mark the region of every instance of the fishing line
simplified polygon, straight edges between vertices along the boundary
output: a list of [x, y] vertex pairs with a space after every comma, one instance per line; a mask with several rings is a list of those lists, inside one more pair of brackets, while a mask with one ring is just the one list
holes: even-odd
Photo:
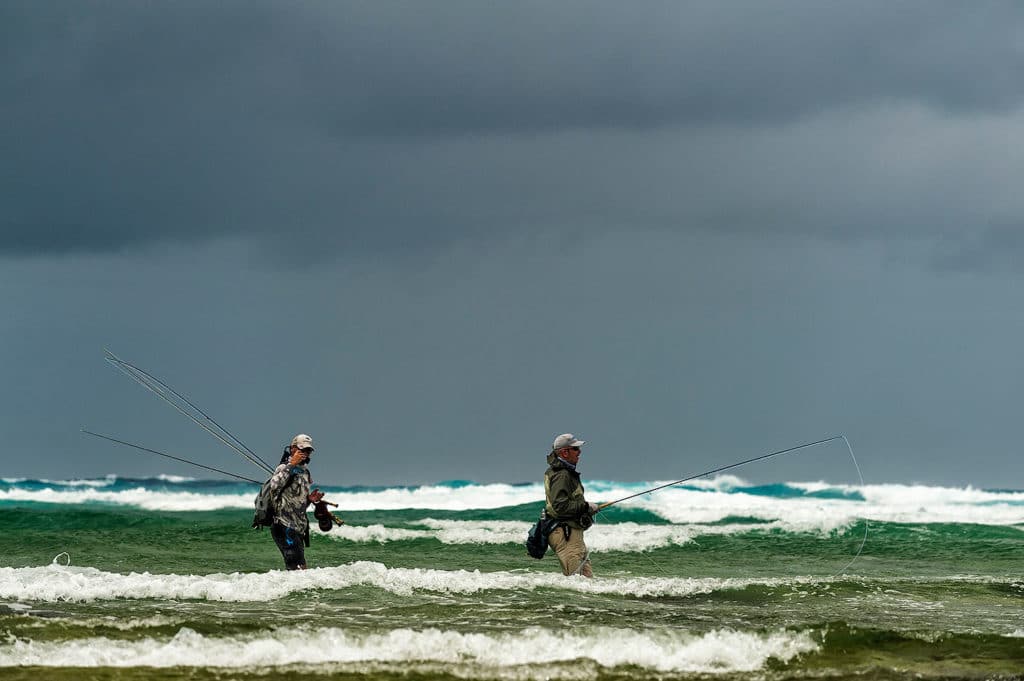
[[590, 551], [589, 548], [583, 559], [580, 563], [576, 570], [573, 572], [571, 576], [577, 576], [581, 574], [583, 569], [590, 560]]
[[261, 482], [209, 466], [168, 454], [136, 444], [117, 439], [112, 437], [96, 433], [85, 429], [80, 429], [83, 433], [129, 447], [185, 463], [219, 473], [244, 481], [259, 485], [263, 484]]
[[[247, 482], [258, 485], [263, 485], [259, 481], [242, 476], [186, 459], [168, 454], [146, 447], [108, 436], [96, 433], [85, 429], [80, 429], [83, 433], [132, 448], [143, 451], [188, 464], [235, 478]], [[339, 505], [326, 499], [321, 498], [320, 502], [336, 508]], [[339, 526], [346, 523], [333, 514], [330, 514], [334, 520]]]
[[[272, 472], [272, 468], [236, 437], [213, 419], [187, 398], [159, 379], [138, 367], [118, 358], [107, 349], [108, 356], [106, 360], [134, 380], [148, 389], [198, 425], [252, 463], [267, 472]], [[168, 392], [189, 407], [195, 413], [190, 413], [177, 402], [168, 397]], [[216, 427], [216, 431], [198, 418], [196, 412]]]
[[[268, 473], [273, 473], [274, 469], [247, 446], [187, 398], [159, 379], [140, 368], [114, 355], [109, 349], [105, 349], [108, 355], [105, 359], [123, 373], [148, 389], [223, 443], [231, 448], [247, 460]], [[199, 418], [196, 413], [214, 426], [216, 430]], [[182, 402], [191, 409], [191, 413], [178, 402]], [[169, 398], [168, 393], [178, 400]]]
[[783, 454], [818, 445], [839, 439], [846, 439], [844, 435], [840, 435], [802, 444], [749, 459], [690, 476], [682, 479], [660, 485], [650, 489], [635, 493], [619, 499], [601, 504], [598, 508], [597, 512], [626, 500], [651, 493], [662, 489], [727, 470], [739, 467], [754, 462], [771, 458]]
[[[850, 443], [846, 436], [842, 434], [776, 451], [766, 454], [667, 483], [599, 505], [595, 516], [606, 508], [624, 501], [669, 487], [710, 475], [799, 450], [841, 439], [846, 445], [857, 473], [861, 488], [864, 488], [864, 479]], [[846, 571], [858, 559], [862, 552], [867, 540], [869, 525], [867, 518], [864, 518], [865, 530], [860, 545], [852, 559], [838, 571], [830, 576], [834, 577]], [[664, 573], [669, 574], [655, 562], [651, 556], [646, 556]]]
[[[866, 543], [868, 535], [869, 525], [867, 517], [863, 518], [865, 526], [863, 539], [856, 553], [848, 564], [832, 575], [834, 577], [845, 572], [860, 556]], [[862, 490], [865, 486], [863, 477], [860, 468], [853, 451], [852, 447], [845, 435], [841, 435], [842, 439], [847, 447], [855, 468], [857, 472], [860, 484]]]

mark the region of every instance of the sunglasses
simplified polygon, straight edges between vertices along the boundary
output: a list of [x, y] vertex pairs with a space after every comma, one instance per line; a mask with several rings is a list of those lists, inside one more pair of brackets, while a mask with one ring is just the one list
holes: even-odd
[[309, 455], [313, 453], [314, 449], [312, 448], [306, 447], [308, 448], [300, 448], [302, 449], [298, 450], [307, 455]]

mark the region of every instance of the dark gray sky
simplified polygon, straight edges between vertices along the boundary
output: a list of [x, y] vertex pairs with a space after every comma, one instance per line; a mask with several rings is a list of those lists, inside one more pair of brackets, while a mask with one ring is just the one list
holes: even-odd
[[[259, 473], [103, 361], [103, 346], [160, 376], [271, 460], [296, 431], [310, 432], [318, 443], [318, 478], [336, 484], [535, 480], [552, 436], [569, 429], [589, 440], [582, 470], [587, 477], [627, 480], [672, 478], [840, 432], [851, 438], [868, 480], [1024, 488], [1018, 426], [1024, 389], [1024, 196], [1019, 187], [1024, 168], [1024, 6], [1015, 2], [521, 2], [517, 3], [9, 2], [0, 3], [0, 382], [0, 430], [9, 445], [2, 476], [60, 477], [194, 472], [80, 435], [81, 426], [250, 475]], [[848, 460], [829, 449], [836, 481], [852, 481]]]

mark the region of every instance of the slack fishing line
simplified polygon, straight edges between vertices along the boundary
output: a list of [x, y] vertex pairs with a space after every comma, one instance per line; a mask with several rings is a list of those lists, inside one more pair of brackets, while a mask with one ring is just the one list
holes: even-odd
[[[810, 442], [805, 443], [738, 462], [686, 477], [682, 479], [667, 483], [599, 505], [597, 513], [615, 504], [673, 486], [759, 461], [765, 460], [788, 453], [820, 445], [841, 439], [846, 445], [862, 488], [864, 487], [864, 479], [850, 443], [845, 435], [841, 434]], [[852, 559], [838, 571], [832, 575], [833, 577], [843, 573], [858, 559], [862, 552], [867, 540], [869, 526], [867, 518], [864, 518], [864, 535], [858, 548]]]

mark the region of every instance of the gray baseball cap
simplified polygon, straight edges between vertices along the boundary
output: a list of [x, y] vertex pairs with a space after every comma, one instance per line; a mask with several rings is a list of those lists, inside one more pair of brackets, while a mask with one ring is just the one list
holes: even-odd
[[579, 447], [585, 444], [586, 441], [578, 439], [571, 433], [564, 433], [555, 438], [552, 445], [552, 452], [567, 447]]

